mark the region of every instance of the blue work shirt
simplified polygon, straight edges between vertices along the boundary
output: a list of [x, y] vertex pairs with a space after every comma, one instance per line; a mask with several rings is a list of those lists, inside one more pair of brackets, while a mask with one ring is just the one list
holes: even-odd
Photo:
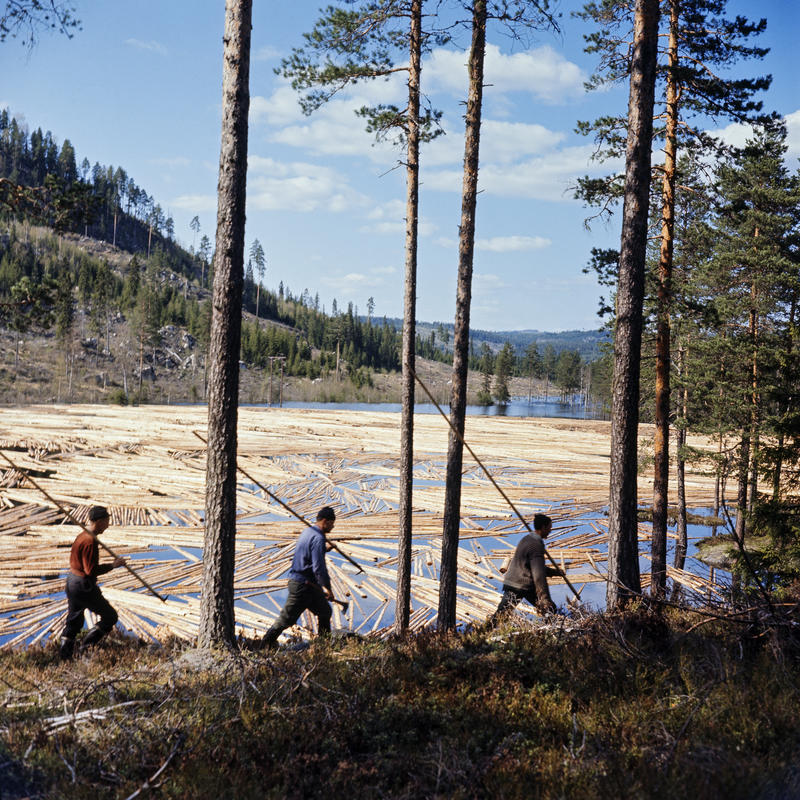
[[325, 562], [326, 544], [326, 538], [323, 532], [315, 526], [310, 526], [303, 531], [298, 539], [291, 567], [288, 575], [289, 579], [304, 582], [312, 582], [324, 587], [330, 588], [330, 580]]

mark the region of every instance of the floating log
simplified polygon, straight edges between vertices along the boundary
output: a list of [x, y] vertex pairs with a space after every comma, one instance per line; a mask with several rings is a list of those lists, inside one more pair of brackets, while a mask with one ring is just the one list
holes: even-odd
[[[171, 634], [192, 640], [199, 624], [205, 496], [205, 456], [190, 431], [205, 428], [205, 408], [71, 406], [4, 409], [0, 422], [0, 444], [14, 450], [14, 464], [32, 473], [47, 492], [82, 520], [93, 503], [103, 503], [111, 510], [112, 524], [102, 540], [126, 557], [149, 582], [168, 597], [167, 604], [147, 596], [126, 572], [117, 569], [99, 579], [104, 592], [119, 611], [122, 626], [147, 641]], [[351, 600], [347, 616], [336, 611], [335, 622], [374, 637], [387, 635], [392, 626], [396, 577], [399, 477], [397, 415], [383, 413], [249, 408], [239, 410], [239, 459], [246, 471], [305, 517], [313, 517], [322, 504], [332, 505], [337, 512], [336, 544], [365, 568], [356, 580], [354, 568], [333, 552], [327, 558], [336, 593]], [[602, 582], [608, 531], [602, 508], [607, 504], [609, 423], [574, 420], [469, 417], [465, 437], [527, 520], [539, 511], [551, 514], [555, 524], [547, 548], [574, 582]], [[78, 531], [18, 474], [0, 468], [0, 647], [46, 640], [59, 631], [66, 605], [63, 591], [70, 546]], [[262, 635], [279, 611], [296, 538], [302, 526], [248, 480], [237, 484], [237, 528], [234, 591], [238, 632]], [[502, 583], [502, 567], [524, 529], [474, 462], [464, 461], [457, 617], [462, 623], [484, 618], [496, 608]], [[415, 418], [415, 476], [410, 627], [413, 631], [434, 622], [436, 615], [448, 431], [432, 414]], [[690, 468], [687, 480], [693, 507], [712, 504], [713, 480]], [[668, 577], [694, 591], [713, 594], [719, 591], [713, 582], [694, 573], [669, 569]], [[314, 622], [305, 618], [301, 635], [309, 636]], [[693, 447], [714, 447], [694, 437]], [[640, 539], [649, 537], [649, 526], [640, 527]]]

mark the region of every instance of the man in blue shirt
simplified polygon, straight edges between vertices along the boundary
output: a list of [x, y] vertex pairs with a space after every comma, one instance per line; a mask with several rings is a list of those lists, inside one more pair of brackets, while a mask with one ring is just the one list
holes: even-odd
[[288, 595], [285, 605], [279, 616], [263, 638], [264, 646], [270, 647], [275, 645], [281, 633], [293, 625], [305, 610], [309, 610], [317, 616], [319, 636], [330, 634], [331, 607], [328, 601], [333, 599], [330, 580], [325, 561], [326, 550], [330, 549], [326, 540], [326, 534], [333, 529], [335, 522], [335, 513], [331, 507], [325, 505], [317, 514], [316, 524], [305, 529], [299, 537], [289, 574]]

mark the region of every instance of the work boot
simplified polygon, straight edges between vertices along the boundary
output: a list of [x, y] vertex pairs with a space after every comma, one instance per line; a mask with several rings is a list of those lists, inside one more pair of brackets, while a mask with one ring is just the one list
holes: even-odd
[[282, 631], [271, 629], [262, 637], [260, 644], [260, 649], [269, 650], [277, 648], [277, 641]]
[[96, 644], [106, 635], [107, 631], [95, 624], [88, 632], [81, 643], [80, 650], [81, 653], [85, 652], [87, 649]]
[[72, 659], [74, 652], [75, 640], [64, 636], [60, 637], [60, 656], [62, 660], [68, 660]]

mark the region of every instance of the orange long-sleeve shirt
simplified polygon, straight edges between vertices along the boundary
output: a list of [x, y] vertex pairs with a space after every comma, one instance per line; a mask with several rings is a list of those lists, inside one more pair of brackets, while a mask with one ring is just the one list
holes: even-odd
[[70, 570], [73, 574], [83, 577], [95, 578], [110, 571], [113, 567], [109, 564], [99, 566], [99, 549], [95, 537], [83, 530], [76, 538], [72, 546], [70, 556]]

